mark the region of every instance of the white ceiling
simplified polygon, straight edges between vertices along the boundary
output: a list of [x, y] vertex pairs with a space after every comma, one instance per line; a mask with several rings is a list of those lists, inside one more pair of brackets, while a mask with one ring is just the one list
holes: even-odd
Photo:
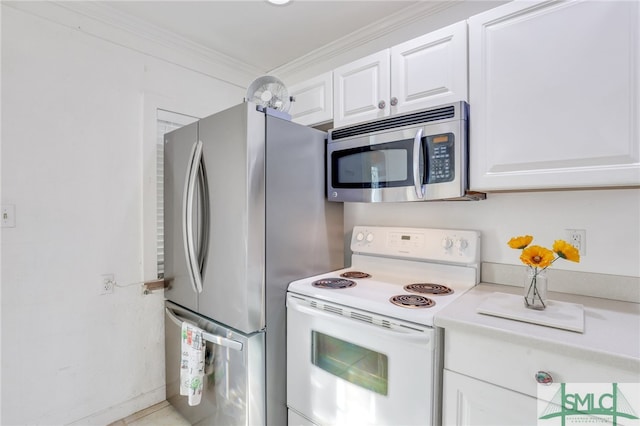
[[[208, 50], [214, 51], [266, 73], [314, 50], [332, 43], [366, 27], [374, 26], [378, 22], [413, 6], [420, 1], [388, 0], [383, 1], [321, 0], [295, 0], [284, 6], [271, 5], [264, 0], [245, 0], [225, 1], [212, 0], [208, 1], [111, 1], [102, 3], [117, 13], [143, 22], [189, 42], [202, 46]], [[429, 0], [433, 4], [439, 1]]]

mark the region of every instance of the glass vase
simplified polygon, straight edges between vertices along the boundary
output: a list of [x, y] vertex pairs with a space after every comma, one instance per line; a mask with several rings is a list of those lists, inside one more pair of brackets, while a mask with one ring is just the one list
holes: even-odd
[[547, 286], [548, 282], [546, 272], [544, 269], [532, 268], [531, 267], [526, 270], [524, 285], [524, 304], [528, 309], [543, 310], [547, 307]]

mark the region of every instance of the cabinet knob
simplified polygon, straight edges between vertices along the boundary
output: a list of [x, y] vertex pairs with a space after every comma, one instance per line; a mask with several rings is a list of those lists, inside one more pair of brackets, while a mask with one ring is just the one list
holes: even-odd
[[392, 106], [396, 106], [398, 103], [398, 99], [396, 97], [392, 97], [390, 100], [390, 105]]
[[539, 371], [535, 374], [535, 378], [538, 383], [548, 385], [552, 383], [553, 383], [553, 378], [550, 373], [549, 373], [545, 371]]
[[380, 100], [382, 101], [379, 101], [378, 106], [379, 109], [384, 109], [386, 105], [386, 102], [384, 100]]

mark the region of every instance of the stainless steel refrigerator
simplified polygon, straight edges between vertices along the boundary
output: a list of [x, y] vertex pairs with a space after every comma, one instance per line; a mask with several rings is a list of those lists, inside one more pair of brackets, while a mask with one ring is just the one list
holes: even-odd
[[[287, 284], [293, 280], [341, 268], [343, 264], [343, 216], [341, 203], [329, 203], [325, 198], [325, 133], [278, 117], [272, 110], [259, 111], [254, 103], [245, 102], [167, 134], [165, 138], [164, 200], [165, 246], [166, 314], [165, 318], [167, 399], [193, 424], [230, 425], [286, 425], [286, 329], [285, 300]], [[189, 407], [186, 397], [179, 395], [180, 333], [182, 321], [188, 321], [204, 328], [206, 344], [205, 376], [202, 399], [199, 405]]]

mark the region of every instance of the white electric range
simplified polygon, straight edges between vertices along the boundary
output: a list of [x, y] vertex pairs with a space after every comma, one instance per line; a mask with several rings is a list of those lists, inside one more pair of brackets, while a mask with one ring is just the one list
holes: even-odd
[[[290, 425], [369, 424], [435, 425], [440, 421], [441, 345], [439, 331], [433, 328], [433, 320], [436, 313], [479, 282], [480, 274], [480, 232], [468, 230], [355, 226], [351, 237], [351, 267], [295, 281], [289, 284], [287, 298], [287, 401]], [[341, 395], [339, 400], [327, 392]]]

